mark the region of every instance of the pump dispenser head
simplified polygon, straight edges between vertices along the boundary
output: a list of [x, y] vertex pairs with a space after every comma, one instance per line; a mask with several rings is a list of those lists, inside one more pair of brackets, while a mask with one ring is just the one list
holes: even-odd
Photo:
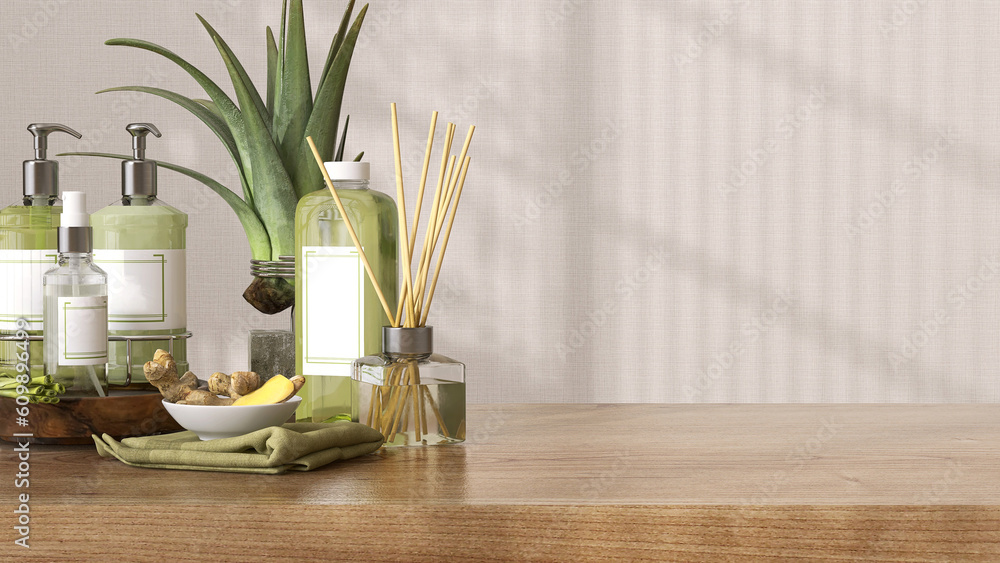
[[122, 161], [122, 196], [155, 196], [157, 192], [157, 169], [155, 161], [145, 159], [146, 139], [147, 134], [151, 133], [157, 137], [162, 135], [152, 123], [132, 123], [125, 128], [132, 136], [132, 143], [133, 159]]
[[92, 241], [92, 229], [90, 225], [90, 218], [86, 210], [86, 193], [77, 191], [68, 191], [63, 194], [64, 203], [60, 226], [58, 232], [58, 252], [63, 253], [91, 253], [93, 248]]
[[35, 159], [23, 161], [23, 196], [58, 196], [58, 161], [46, 160], [47, 144], [47, 138], [50, 133], [58, 131], [65, 132], [79, 139], [83, 136], [76, 131], [62, 124], [50, 123], [37, 123], [28, 125], [27, 129], [34, 137], [34, 147]]

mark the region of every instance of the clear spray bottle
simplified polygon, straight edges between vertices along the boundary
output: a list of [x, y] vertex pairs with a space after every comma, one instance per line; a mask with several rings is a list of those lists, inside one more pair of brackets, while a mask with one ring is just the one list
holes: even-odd
[[43, 279], [44, 357], [46, 374], [66, 387], [65, 397], [103, 397], [107, 395], [106, 365], [108, 358], [108, 301], [107, 274], [93, 264], [93, 238], [89, 215], [86, 211], [86, 198], [84, 192], [63, 192], [64, 205], [58, 235], [58, 251], [57, 266], [46, 273]]

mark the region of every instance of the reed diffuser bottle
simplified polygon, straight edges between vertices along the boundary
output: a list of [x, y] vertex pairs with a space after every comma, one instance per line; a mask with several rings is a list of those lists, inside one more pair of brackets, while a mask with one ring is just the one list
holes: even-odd
[[44, 342], [45, 373], [67, 389], [64, 397], [107, 396], [106, 364], [108, 357], [108, 289], [106, 273], [92, 263], [92, 230], [86, 210], [86, 200], [84, 192], [65, 192], [65, 206], [58, 234], [58, 265], [46, 273], [43, 279], [45, 337]]
[[465, 364], [433, 353], [433, 328], [429, 326], [413, 327], [382, 327], [382, 354], [361, 358], [354, 363], [354, 378], [359, 405], [359, 420], [367, 425], [380, 431], [386, 439], [385, 446], [431, 445], [461, 442], [465, 440], [466, 424]]
[[[357, 410], [352, 392], [351, 377], [352, 363], [357, 357], [378, 353], [380, 346], [380, 330], [388, 321], [372, 283], [366, 276], [362, 261], [331, 193], [325, 187], [302, 198], [297, 206], [295, 226], [296, 258], [295, 357], [296, 373], [305, 377], [306, 383], [300, 394], [302, 401], [296, 412], [296, 421], [320, 422], [338, 418], [357, 419]], [[360, 162], [325, 162], [325, 169], [334, 180], [337, 193], [366, 253], [379, 284], [392, 292], [388, 299], [394, 300], [397, 280], [397, 240], [396, 205], [388, 195], [369, 189], [369, 164]]]

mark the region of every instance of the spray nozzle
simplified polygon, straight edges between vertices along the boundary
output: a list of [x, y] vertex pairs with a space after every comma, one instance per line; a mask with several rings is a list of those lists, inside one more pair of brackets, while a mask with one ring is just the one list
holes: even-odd
[[63, 194], [64, 205], [61, 220], [62, 227], [89, 227], [90, 223], [86, 208], [86, 193], [78, 191], [68, 191]]

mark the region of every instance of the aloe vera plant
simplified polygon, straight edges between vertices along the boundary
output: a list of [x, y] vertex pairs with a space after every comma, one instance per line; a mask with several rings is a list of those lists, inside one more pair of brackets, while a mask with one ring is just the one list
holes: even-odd
[[[267, 82], [264, 97], [254, 85], [242, 64], [221, 36], [204, 18], [196, 14], [224, 61], [236, 95], [235, 102], [209, 77], [167, 48], [144, 40], [122, 38], [107, 40], [106, 45], [134, 47], [161, 55], [181, 67], [204, 89], [209, 99], [193, 99], [165, 89], [141, 86], [124, 86], [103, 90], [97, 93], [127, 91], [142, 92], [169, 100], [194, 114], [220, 139], [235, 163], [240, 182], [239, 192], [196, 171], [171, 163], [158, 161], [159, 165], [197, 180], [219, 195], [235, 212], [246, 233], [254, 260], [277, 260], [279, 256], [294, 255], [294, 215], [298, 199], [324, 185], [305, 138], [311, 135], [325, 160], [342, 160], [349, 119], [345, 121], [338, 146], [337, 135], [346, 80], [351, 60], [368, 6], [364, 5], [351, 25], [354, 0], [350, 0], [333, 40], [314, 95], [309, 73], [302, 0], [283, 0], [281, 24], [277, 41], [270, 27], [266, 28]], [[294, 288], [285, 280], [278, 278], [255, 278], [242, 296], [263, 313], [273, 314], [285, 309], [294, 303]], [[65, 154], [123, 159], [131, 159], [130, 155], [88, 152]]]

